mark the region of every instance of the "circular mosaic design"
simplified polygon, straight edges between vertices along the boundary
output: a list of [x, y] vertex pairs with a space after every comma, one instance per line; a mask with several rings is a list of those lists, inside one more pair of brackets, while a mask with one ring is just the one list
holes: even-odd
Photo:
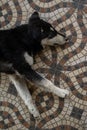
[[35, 86], [29, 84], [29, 89], [32, 93], [32, 97], [41, 115], [41, 119], [37, 121], [32, 117], [24, 103], [20, 97], [12, 83], [9, 81], [8, 76], [4, 74], [0, 74], [0, 130], [6, 129], [7, 130], [16, 130], [20, 129], [25, 130], [55, 130], [87, 130], [87, 1], [77, 0], [7, 0], [0, 0], [0, 29], [6, 29], [13, 28], [16, 26], [27, 23], [30, 16], [34, 11], [38, 11], [41, 18], [51, 23], [57, 30], [62, 32], [66, 34], [69, 39], [68, 43], [62, 46], [54, 47], [49, 47], [45, 49], [42, 53], [36, 56], [36, 62], [33, 66], [34, 69], [41, 73], [47, 78], [53, 82], [58, 87], [67, 89], [70, 91], [70, 95], [64, 99], [62, 99], [50, 93], [45, 92], [42, 88], [38, 88]]

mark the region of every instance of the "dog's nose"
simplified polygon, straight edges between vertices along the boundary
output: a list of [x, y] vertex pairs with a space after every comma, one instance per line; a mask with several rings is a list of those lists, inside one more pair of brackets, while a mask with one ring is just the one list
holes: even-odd
[[66, 36], [65, 40], [67, 41], [68, 39]]
[[65, 40], [67, 42], [70, 40], [66, 37]]

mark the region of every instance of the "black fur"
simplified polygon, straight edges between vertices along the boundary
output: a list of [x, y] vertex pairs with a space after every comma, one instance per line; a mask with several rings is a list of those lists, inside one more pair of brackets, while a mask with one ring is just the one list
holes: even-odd
[[[47, 37], [50, 38], [51, 38], [57, 35], [57, 31], [48, 23], [44, 21], [41, 19], [40, 18], [37, 12], [34, 12], [30, 18], [29, 21], [29, 23], [25, 25], [22, 25], [13, 29], [7, 30], [0, 30], [0, 72], [3, 72], [9, 74], [14, 74], [15, 72], [15, 70], [20, 73], [20, 74], [25, 76], [27, 78], [32, 81], [32, 80], [36, 79], [37, 81], [38, 79], [40, 80], [42, 79], [40, 75], [39, 75], [33, 70], [32, 70], [31, 66], [27, 63], [25, 61], [24, 57], [24, 53], [26, 52], [30, 55], [31, 55], [35, 56], [38, 52], [42, 50], [43, 48], [41, 44], [41, 40]], [[43, 32], [40, 30], [43, 29]], [[53, 28], [53, 30], [50, 29]]]

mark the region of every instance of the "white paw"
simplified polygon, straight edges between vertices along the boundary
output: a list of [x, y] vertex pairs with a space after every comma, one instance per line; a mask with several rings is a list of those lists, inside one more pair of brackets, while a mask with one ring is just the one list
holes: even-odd
[[37, 121], [40, 121], [42, 118], [40, 115], [36, 117], [33, 118]]
[[37, 117], [37, 120], [40, 116], [39, 112], [38, 111], [37, 109], [36, 111], [32, 111], [34, 112], [33, 115], [36, 120]]
[[31, 110], [29, 110], [31, 114], [32, 114], [34, 118], [38, 118], [40, 116], [39, 112], [36, 107], [35, 105], [34, 108], [33, 106]]
[[62, 98], [64, 98], [64, 97], [69, 95], [69, 91], [65, 89], [61, 89], [59, 93], [58, 91], [58, 96]]

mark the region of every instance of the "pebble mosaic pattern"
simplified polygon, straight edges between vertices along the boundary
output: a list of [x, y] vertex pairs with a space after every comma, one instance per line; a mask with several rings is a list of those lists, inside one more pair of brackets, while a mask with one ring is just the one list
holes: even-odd
[[41, 115], [41, 119], [37, 121], [30, 115], [28, 110], [24, 103], [20, 97], [12, 83], [9, 81], [8, 76], [4, 74], [0, 74], [0, 130], [57, 130], [87, 130], [87, 0], [0, 0], [0, 29], [6, 29], [13, 28], [22, 24], [27, 23], [30, 16], [35, 10], [39, 12], [41, 18], [51, 23], [57, 30], [65, 33], [70, 40], [66, 45], [56, 47], [49, 47], [44, 50], [39, 56], [36, 56], [36, 62], [33, 67], [39, 72], [41, 73], [59, 87], [67, 89], [70, 91], [70, 95], [64, 99], [62, 99], [50, 93], [45, 92], [41, 87], [41, 89], [29, 84], [29, 90], [31, 91], [33, 99]]

